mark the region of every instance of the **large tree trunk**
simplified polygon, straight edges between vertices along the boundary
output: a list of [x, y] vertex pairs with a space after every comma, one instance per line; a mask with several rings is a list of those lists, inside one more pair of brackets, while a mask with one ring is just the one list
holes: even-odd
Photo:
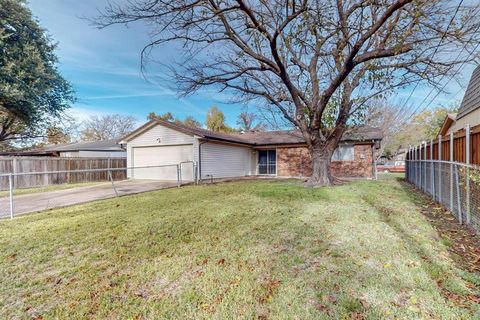
[[333, 186], [333, 178], [331, 174], [331, 158], [335, 149], [331, 144], [325, 144], [317, 143], [317, 144], [309, 148], [310, 153], [312, 160], [312, 174], [305, 184], [306, 187], [312, 187]]

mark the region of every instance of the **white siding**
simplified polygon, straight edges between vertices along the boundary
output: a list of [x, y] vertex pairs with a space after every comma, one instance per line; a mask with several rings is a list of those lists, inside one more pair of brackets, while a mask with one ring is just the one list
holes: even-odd
[[474, 111], [455, 121], [451, 126], [447, 132], [447, 134], [450, 134], [450, 132], [456, 132], [460, 130], [465, 128], [468, 124], [472, 127], [480, 124], [480, 108]]
[[96, 157], [115, 158], [124, 158], [128, 155], [126, 151], [79, 151], [78, 157]]
[[252, 157], [251, 156], [252, 149], [246, 147], [236, 146], [214, 143], [203, 143], [201, 146], [201, 178], [203, 179], [210, 178], [207, 176], [213, 176], [213, 178], [220, 178], [241, 177], [250, 175], [251, 161]]

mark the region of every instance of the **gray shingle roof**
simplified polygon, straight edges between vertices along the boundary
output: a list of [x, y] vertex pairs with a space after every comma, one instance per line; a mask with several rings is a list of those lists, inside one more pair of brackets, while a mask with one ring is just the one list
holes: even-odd
[[463, 117], [469, 113], [479, 108], [480, 108], [480, 66], [477, 66], [472, 75], [468, 86], [461, 104], [459, 111], [457, 115], [457, 120]]
[[[282, 131], [249, 132], [240, 135], [242, 138], [252, 142], [256, 145], [271, 145], [294, 144], [298, 144], [305, 143], [305, 140], [299, 130], [293, 130], [287, 131]], [[341, 140], [344, 141], [362, 141], [381, 140], [383, 136], [380, 129], [364, 126], [352, 129], [349, 131], [345, 132]]]
[[52, 145], [48, 145], [42, 148], [43, 151], [54, 151], [58, 152], [63, 151], [81, 151], [79, 150], [86, 151], [125, 151], [121, 147], [117, 142], [117, 139], [113, 139], [111, 140], [107, 140], [88, 142], [81, 142], [64, 144]]
[[[231, 134], [214, 132], [205, 129], [189, 127], [179, 123], [174, 123], [161, 120], [155, 120], [158, 124], [163, 125], [182, 132], [187, 133], [208, 139], [244, 144], [253, 146], [258, 145], [276, 145], [299, 144], [305, 143], [303, 136], [299, 130], [266, 131], [264, 132], [249, 132], [241, 134]], [[344, 134], [341, 141], [363, 141], [380, 140], [384, 137], [380, 130], [381, 129], [365, 126], [350, 129]]]

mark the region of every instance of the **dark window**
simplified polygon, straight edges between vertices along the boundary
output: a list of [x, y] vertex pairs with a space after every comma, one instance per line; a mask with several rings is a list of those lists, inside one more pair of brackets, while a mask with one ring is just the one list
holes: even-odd
[[275, 175], [276, 173], [276, 150], [260, 150], [258, 153], [258, 173], [262, 175]]

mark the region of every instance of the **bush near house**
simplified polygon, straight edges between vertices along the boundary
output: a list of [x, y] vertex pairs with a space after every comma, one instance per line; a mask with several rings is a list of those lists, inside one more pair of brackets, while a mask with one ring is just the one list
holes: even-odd
[[306, 189], [296, 181], [247, 181], [159, 191], [54, 210], [0, 223], [0, 318], [7, 318], [180, 318], [199, 319], [266, 318], [328, 319], [332, 318], [373, 319], [410, 319], [414, 318], [471, 319], [479, 316], [478, 294], [479, 274], [458, 264], [457, 256], [449, 251], [452, 241], [443, 240], [422, 212], [427, 205], [427, 199], [394, 177], [372, 182], [357, 182], [332, 188]]

